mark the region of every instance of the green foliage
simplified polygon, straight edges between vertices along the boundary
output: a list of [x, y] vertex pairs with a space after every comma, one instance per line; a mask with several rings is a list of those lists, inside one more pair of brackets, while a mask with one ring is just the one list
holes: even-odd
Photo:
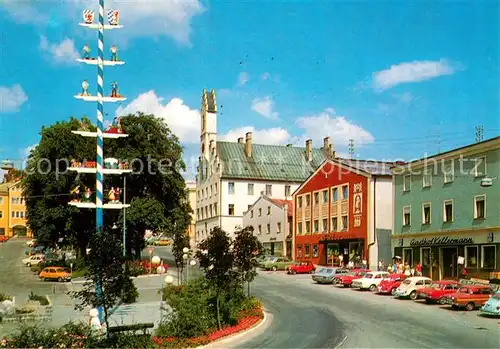
[[235, 232], [236, 236], [234, 243], [234, 266], [239, 270], [242, 280], [248, 282], [252, 282], [257, 275], [256, 269], [259, 264], [257, 259], [263, 247], [259, 240], [253, 234], [254, 229], [250, 226], [242, 229]]
[[50, 303], [46, 296], [42, 296], [38, 295], [33, 292], [30, 292], [30, 294], [28, 298], [28, 300], [32, 301], [36, 301], [40, 303], [40, 305], [45, 306], [50, 304]]
[[0, 302], [2, 302], [8, 300], [12, 301], [12, 297], [10, 295], [3, 293], [0, 292]]

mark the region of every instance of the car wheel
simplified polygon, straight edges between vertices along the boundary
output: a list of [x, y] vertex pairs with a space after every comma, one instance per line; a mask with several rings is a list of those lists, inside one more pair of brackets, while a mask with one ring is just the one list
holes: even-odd
[[390, 292], [392, 296], [395, 296], [396, 294], [396, 288], [392, 288]]
[[472, 302], [470, 302], [466, 304], [465, 309], [465, 310], [470, 311], [474, 310], [475, 308], [475, 304]]
[[443, 305], [445, 304], [445, 299], [446, 298], [443, 297], [439, 298], [438, 303], [438, 304]]
[[369, 291], [371, 292], [374, 292], [376, 289], [377, 288], [376, 285], [372, 284], [374, 285], [370, 285], [369, 287]]
[[425, 299], [425, 303], [429, 304], [433, 303], [433, 301], [427, 298]]
[[295, 275], [296, 274], [296, 270], [292, 270], [292, 275]]
[[27, 263], [26, 265], [27, 267], [31, 267], [31, 263]]
[[315, 269], [311, 269], [310, 272], [310, 274], [314, 274], [315, 273]]
[[57, 280], [58, 282], [62, 282], [63, 280], [60, 276]]
[[273, 266], [272, 269], [272, 271], [277, 271], [277, 267], [275, 266]]
[[417, 293], [416, 291], [412, 291], [409, 296], [410, 299], [412, 300], [416, 300], [417, 298]]

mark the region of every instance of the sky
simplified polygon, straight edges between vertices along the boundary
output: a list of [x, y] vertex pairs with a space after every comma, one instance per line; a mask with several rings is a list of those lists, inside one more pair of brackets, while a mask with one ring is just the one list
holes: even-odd
[[[422, 1], [349, 1], [317, 2], [158, 0], [108, 1], [106, 8], [119, 10], [122, 29], [105, 32], [105, 54], [109, 56], [109, 46], [116, 44], [125, 66], [105, 68], [105, 91], [110, 94], [110, 84], [115, 79], [127, 100], [119, 104], [105, 104], [106, 121], [130, 112], [142, 111], [162, 118], [179, 137], [184, 147], [189, 178], [195, 174], [199, 149], [201, 96], [203, 88], [216, 90], [218, 108], [218, 139], [234, 141], [252, 130], [255, 143], [304, 145], [305, 140], [313, 139], [313, 146], [321, 147], [325, 136], [330, 136], [339, 155], [349, 157], [349, 141], [353, 139], [353, 156], [364, 159], [391, 160], [410, 160], [475, 142], [475, 126], [482, 126], [484, 139], [500, 135], [499, 100], [499, 4], [495, 1], [426, 2]], [[84, 9], [97, 10], [98, 0], [38, 1], [0, 0], [0, 159], [22, 159], [38, 141], [41, 128], [72, 116], [96, 116], [96, 104], [78, 101], [72, 96], [80, 92], [82, 80], [87, 79], [93, 93], [97, 80], [95, 67], [76, 62], [87, 42], [95, 56], [97, 49], [97, 31], [78, 26]]]

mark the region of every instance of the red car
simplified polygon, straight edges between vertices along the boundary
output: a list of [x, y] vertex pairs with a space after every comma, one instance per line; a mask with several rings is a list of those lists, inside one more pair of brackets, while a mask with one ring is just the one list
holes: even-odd
[[9, 237], [8, 237], [4, 235], [0, 235], [0, 243], [3, 242], [5, 242], [9, 240]]
[[388, 278], [384, 278], [380, 283], [376, 291], [380, 294], [389, 294], [394, 295], [397, 288], [400, 286], [401, 282], [407, 278], [407, 276], [403, 274], [391, 274]]
[[370, 270], [364, 269], [352, 269], [349, 273], [342, 275], [337, 276], [334, 281], [334, 285], [346, 287], [351, 287], [353, 280], [362, 278], [363, 277], [365, 273], [370, 272]]
[[290, 274], [310, 273], [314, 273], [315, 269], [315, 266], [309, 261], [302, 261], [304, 262], [299, 262], [292, 264], [291, 265], [287, 267], [287, 273]]
[[495, 294], [493, 290], [489, 286], [485, 285], [471, 285], [463, 286], [461, 285], [457, 292], [449, 294], [443, 297], [442, 303], [446, 305], [451, 305], [453, 309], [458, 309], [462, 308], [468, 311], [474, 310], [484, 305], [489, 299], [489, 298]]
[[428, 287], [419, 290], [419, 294], [418, 295], [421, 299], [425, 299], [426, 303], [436, 303], [443, 304], [446, 295], [457, 292], [461, 285], [457, 281], [449, 280], [442, 280], [434, 282]]

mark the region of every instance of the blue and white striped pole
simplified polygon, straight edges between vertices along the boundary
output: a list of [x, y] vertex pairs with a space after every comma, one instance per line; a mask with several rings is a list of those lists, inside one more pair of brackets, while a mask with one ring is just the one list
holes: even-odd
[[[97, 65], [98, 69], [97, 86], [97, 158], [96, 164], [97, 168], [96, 183], [96, 233], [102, 233], [103, 227], [103, 130], [103, 121], [104, 109], [103, 105], [104, 89], [104, 39], [104, 0], [99, 0], [99, 13], [98, 36], [98, 52]], [[100, 321], [103, 323], [103, 311], [102, 307], [98, 307]], [[100, 297], [102, 293], [101, 285], [96, 285], [97, 289], [97, 296]]]

